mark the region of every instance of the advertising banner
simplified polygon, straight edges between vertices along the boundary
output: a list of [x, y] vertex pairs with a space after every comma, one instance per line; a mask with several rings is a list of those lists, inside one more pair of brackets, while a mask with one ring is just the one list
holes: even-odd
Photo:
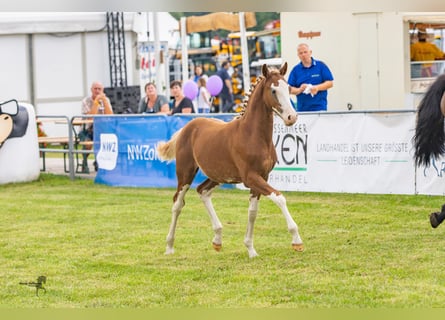
[[[287, 128], [279, 118], [274, 120], [273, 138], [278, 160], [268, 179], [269, 183], [277, 189], [283, 191], [301, 191], [400, 194], [414, 194], [418, 192], [429, 194], [443, 194], [445, 191], [442, 174], [445, 169], [445, 161], [436, 162], [434, 166], [426, 170], [414, 169], [412, 138], [415, 124], [415, 112], [382, 112], [378, 113], [316, 113], [300, 114], [297, 123]], [[195, 117], [202, 115], [168, 115], [115, 115], [95, 118], [94, 126], [95, 138], [95, 150], [99, 168], [95, 182], [118, 186], [163, 187], [176, 187], [175, 162], [164, 162], [159, 159], [156, 150], [158, 142], [169, 140], [174, 133]], [[210, 114], [205, 116], [218, 118], [224, 121], [232, 121], [234, 114]], [[195, 187], [206, 178], [199, 170], [192, 187]]]
[[159, 142], [167, 140], [170, 136], [168, 121], [168, 117], [164, 115], [149, 115], [151, 116], [105, 117], [96, 118], [94, 122], [94, 147], [99, 168], [96, 177], [95, 182], [118, 186], [150, 186], [154, 184], [160, 187], [173, 187], [176, 185], [172, 181], [172, 168], [165, 162], [160, 161], [157, 156], [156, 147]]
[[445, 157], [440, 157], [440, 158], [432, 160], [430, 167], [421, 167], [417, 168], [416, 173], [416, 188], [417, 193], [421, 194], [436, 195], [445, 195]]
[[[141, 97], [145, 96], [144, 87], [146, 83], [151, 82], [155, 83], [159, 91], [163, 92], [165, 87], [168, 86], [168, 79], [165, 78], [166, 73], [166, 68], [168, 68], [168, 64], [164, 63], [167, 61], [156, 61], [155, 43], [152, 41], [148, 41], [146, 42], [139, 42], [137, 48], [138, 58], [140, 62], [139, 67], [139, 83], [143, 85], [141, 85]], [[168, 42], [164, 41], [160, 41], [160, 48], [163, 57], [168, 57]], [[161, 74], [161, 84], [157, 83], [157, 66], [159, 66]]]
[[[159, 115], [130, 115], [126, 116], [110, 116], [98, 117], [94, 119], [94, 148], [99, 168], [94, 182], [116, 186], [143, 187], [176, 187], [175, 161], [167, 162], [161, 161], [157, 154], [156, 149], [159, 142], [169, 140], [172, 135], [198, 115], [177, 115], [173, 116]], [[211, 116], [225, 121], [230, 121], [234, 115], [215, 114]], [[194, 180], [193, 187], [205, 180], [205, 176], [199, 171]]]
[[414, 170], [411, 139], [414, 125], [414, 113], [343, 113], [335, 114], [321, 113], [319, 114], [300, 114], [297, 123], [291, 127], [287, 127], [280, 121], [275, 121], [273, 136], [278, 157], [278, 162], [269, 177], [269, 183], [279, 190], [288, 191], [309, 191], [363, 193], [382, 193], [411, 194], [415, 193]]

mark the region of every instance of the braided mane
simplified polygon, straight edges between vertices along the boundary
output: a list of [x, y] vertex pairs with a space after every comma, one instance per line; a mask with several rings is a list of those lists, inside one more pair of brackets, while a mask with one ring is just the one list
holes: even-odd
[[255, 88], [265, 77], [263, 75], [259, 75], [261, 76], [258, 76], [254, 84], [252, 84], [250, 88], [248, 93], [246, 93], [241, 106], [241, 110], [237, 116], [236, 115], [235, 119], [238, 119], [244, 116], [245, 113], [247, 108], [248, 102]]

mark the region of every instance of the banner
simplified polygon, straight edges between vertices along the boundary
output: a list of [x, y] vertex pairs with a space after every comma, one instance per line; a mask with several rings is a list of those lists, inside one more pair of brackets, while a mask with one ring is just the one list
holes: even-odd
[[95, 182], [119, 186], [143, 186], [174, 187], [175, 185], [172, 180], [172, 168], [166, 163], [159, 160], [156, 151], [156, 147], [159, 141], [164, 141], [169, 139], [170, 135], [168, 121], [168, 117], [164, 115], [151, 115], [149, 116], [107, 117], [99, 117], [94, 119], [94, 147], [99, 168], [96, 177]]
[[[169, 140], [172, 135], [198, 115], [177, 115], [173, 116], [159, 115], [134, 115], [122, 116], [100, 116], [94, 119], [94, 149], [99, 168], [95, 179], [96, 183], [118, 186], [139, 187], [177, 187], [175, 161], [169, 162], [160, 161], [156, 149], [159, 142]], [[226, 114], [208, 115], [226, 121], [230, 121], [234, 115]], [[204, 181], [206, 177], [199, 171], [194, 180], [193, 187]], [[224, 187], [235, 187], [229, 184]]]
[[279, 120], [275, 121], [273, 136], [278, 158], [278, 162], [269, 176], [268, 182], [277, 189], [285, 191], [312, 191], [329, 192], [414, 194], [415, 189], [411, 139], [414, 125], [414, 113], [319, 113], [317, 114], [300, 114], [297, 123], [291, 127], [287, 127]]
[[432, 160], [430, 167], [423, 167], [417, 168], [416, 173], [416, 186], [417, 188], [416, 193], [422, 194], [433, 195], [445, 195], [445, 157], [440, 157], [440, 158]]
[[[304, 191], [397, 194], [444, 194], [445, 160], [426, 170], [414, 168], [412, 139], [415, 123], [415, 116], [414, 112], [348, 113], [316, 113], [300, 114], [297, 123], [287, 128], [277, 116], [274, 121], [273, 138], [278, 160], [268, 179], [269, 183], [275, 188], [281, 191]], [[156, 150], [157, 144], [161, 141], [169, 140], [172, 135], [195, 117], [204, 115], [119, 115], [96, 117], [94, 121], [95, 150], [99, 168], [95, 182], [118, 186], [153, 187], [176, 187], [175, 160], [169, 163], [159, 160]], [[207, 117], [219, 118], [224, 121], [232, 121], [234, 114], [208, 114]], [[191, 187], [195, 187], [207, 178], [199, 171]]]
[[[152, 41], [145, 42], [138, 42], [138, 57], [140, 62], [139, 67], [139, 82], [141, 85], [141, 97], [144, 97], [146, 93], [144, 88], [146, 83], [150, 82], [155, 83], [159, 92], [164, 92], [166, 87], [170, 84], [167, 81], [169, 80], [165, 78], [166, 73], [167, 75], [166, 69], [168, 65], [165, 58], [163, 61], [156, 61], [155, 43]], [[164, 41], [160, 41], [160, 47], [161, 53], [164, 58], [168, 56], [168, 42]], [[159, 64], [160, 71], [161, 83], [157, 83], [157, 75], [156, 71]]]

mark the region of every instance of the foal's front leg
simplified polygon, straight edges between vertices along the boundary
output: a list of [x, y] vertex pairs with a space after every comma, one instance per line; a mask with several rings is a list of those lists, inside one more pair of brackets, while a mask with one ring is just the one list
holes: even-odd
[[257, 174], [250, 174], [247, 178], [247, 183], [244, 184], [247, 185], [252, 189], [254, 194], [260, 194], [265, 196], [272, 200], [280, 209], [286, 220], [287, 225], [288, 229], [292, 236], [292, 246], [294, 250], [299, 252], [304, 251], [304, 247], [303, 242], [299, 234], [297, 225], [290, 214], [287, 206], [285, 197], [281, 193], [270, 186], [267, 182], [266, 177], [262, 177]]
[[290, 214], [287, 207], [285, 197], [281, 193], [277, 192], [278, 193], [273, 192], [267, 196], [270, 199], [278, 206], [279, 206], [286, 220], [288, 229], [292, 236], [292, 246], [294, 250], [300, 252], [304, 251], [304, 247], [303, 242], [299, 234], [297, 225]]

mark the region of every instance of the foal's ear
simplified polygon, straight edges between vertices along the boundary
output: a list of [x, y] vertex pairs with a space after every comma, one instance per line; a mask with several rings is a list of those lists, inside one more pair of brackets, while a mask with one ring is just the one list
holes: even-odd
[[262, 69], [262, 73], [264, 77], [267, 77], [269, 72], [269, 67], [268, 69], [267, 64], [263, 64]]
[[288, 64], [286, 63], [288, 62], [283, 62], [285, 63], [281, 66], [280, 71], [280, 73], [283, 77], [286, 73]]

